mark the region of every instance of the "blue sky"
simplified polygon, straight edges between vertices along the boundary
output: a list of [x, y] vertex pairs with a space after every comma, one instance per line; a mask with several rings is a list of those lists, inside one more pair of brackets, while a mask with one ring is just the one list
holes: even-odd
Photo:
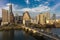
[[[2, 8], [8, 9], [7, 6], [8, 8], [7, 4], [12, 3], [13, 5], [13, 9], [14, 13], [22, 14], [24, 11], [29, 11], [30, 13], [30, 15], [35, 15], [39, 14], [40, 12], [51, 11], [49, 12], [54, 13], [58, 16], [60, 16], [60, 0], [0, 0], [0, 12]], [[0, 13], [1, 14], [1, 11]], [[34, 13], [35, 13], [36, 14], [34, 14]], [[1, 16], [2, 15], [0, 15], [0, 16]]]
[[[60, 0], [28, 0], [30, 2], [29, 3], [28, 6], [32, 8], [34, 5], [35, 7], [41, 4], [43, 4], [51, 7], [55, 5], [60, 2]], [[19, 5], [23, 7], [27, 7], [27, 3], [26, 2], [27, 0], [15, 0], [10, 0], [11, 3]]]

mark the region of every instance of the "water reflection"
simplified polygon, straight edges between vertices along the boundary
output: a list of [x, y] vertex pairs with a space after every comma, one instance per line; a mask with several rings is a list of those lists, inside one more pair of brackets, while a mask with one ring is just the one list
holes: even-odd
[[14, 38], [14, 30], [9, 30], [11, 31], [3, 31], [3, 35], [2, 40], [13, 40]]
[[8, 31], [2, 31], [2, 35], [0, 35], [1, 36], [1, 40], [36, 40], [34, 37], [30, 36], [23, 31], [21, 30], [10, 30]]
[[21, 30], [15, 30], [14, 35], [14, 40], [37, 40], [35, 38], [29, 35], [23, 31]]
[[[33, 37], [28, 35], [28, 34], [21, 30], [11, 30], [7, 31], [0, 31], [0, 40], [37, 40]], [[46, 32], [50, 32], [58, 34], [60, 35], [60, 31], [59, 33], [60, 29], [60, 28], [58, 29], [56, 28], [55, 30], [54, 27], [52, 31], [52, 29], [49, 29], [50, 30]], [[41, 36], [39, 39], [36, 35], [36, 39], [37, 38], [40, 40]], [[50, 38], [46, 39], [49, 40], [49, 39]], [[47, 30], [48, 30], [48, 29], [44, 29]], [[56, 33], [56, 32], [57, 32], [58, 33]]]

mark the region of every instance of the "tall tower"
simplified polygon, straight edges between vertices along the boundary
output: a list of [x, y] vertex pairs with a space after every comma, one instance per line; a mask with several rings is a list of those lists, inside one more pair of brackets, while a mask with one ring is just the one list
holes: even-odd
[[45, 19], [45, 23], [49, 23], [50, 21], [50, 12], [45, 12], [44, 14], [45, 16], [44, 21]]
[[23, 18], [23, 24], [29, 23], [31, 19], [31, 18], [28, 11], [26, 11], [25, 13], [24, 11]]
[[9, 19], [8, 17], [9, 23], [13, 23], [14, 21], [14, 16], [12, 10], [12, 4], [10, 4], [9, 7], [9, 13], [8, 15]]
[[8, 10], [2, 9], [2, 21], [1, 25], [9, 24], [8, 23]]
[[3, 9], [2, 10], [2, 21], [1, 25], [9, 24], [10, 22], [10, 24], [14, 23], [14, 16], [12, 10], [12, 4], [9, 4], [9, 10]]
[[10, 4], [9, 7], [9, 12], [12, 13], [12, 4]]
[[56, 22], [56, 14], [53, 14], [52, 18], [54, 21], [54, 25]]
[[23, 20], [30, 20], [31, 18], [28, 11], [27, 11], [25, 12], [24, 12], [23, 16]]
[[42, 12], [39, 16], [39, 23], [43, 25], [45, 24], [45, 17], [43, 13]]
[[56, 14], [53, 14], [52, 18], [54, 19], [52, 20], [56, 20]]

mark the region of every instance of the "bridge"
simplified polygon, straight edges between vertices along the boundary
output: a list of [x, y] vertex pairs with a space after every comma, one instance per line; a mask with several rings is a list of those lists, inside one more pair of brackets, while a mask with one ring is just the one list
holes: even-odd
[[33, 34], [37, 33], [40, 37], [42, 35], [50, 38], [54, 40], [60, 40], [60, 36], [59, 38], [57, 35], [50, 33], [45, 32], [40, 30], [40, 29], [29, 27], [23, 26], [20, 26], [16, 27], [0, 27], [0, 31], [4, 30], [2, 31], [7, 30], [13, 30], [11, 29], [16, 30], [20, 29], [19, 30], [21, 29], [29, 32], [32, 32]]
[[42, 35], [50, 38], [54, 40], [60, 40], [60, 36], [59, 38], [57, 35], [45, 32], [35, 28], [31, 28], [23, 26], [21, 27], [24, 28], [27, 32], [28, 30], [34, 32], [32, 33], [37, 33], [40, 37]]

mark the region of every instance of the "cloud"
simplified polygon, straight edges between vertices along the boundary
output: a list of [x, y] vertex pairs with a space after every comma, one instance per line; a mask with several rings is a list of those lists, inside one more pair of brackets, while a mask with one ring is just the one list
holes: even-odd
[[50, 2], [51, 1], [57, 1], [55, 0], [46, 0]]
[[45, 4], [48, 4], [48, 2], [45, 2]]
[[30, 4], [29, 0], [24, 1], [28, 4]]
[[53, 9], [51, 10], [55, 11], [60, 5], [60, 3], [57, 4], [51, 8]]
[[50, 5], [48, 1], [47, 1], [43, 3], [45, 4], [43, 5], [48, 5], [46, 6]]
[[38, 7], [30, 8], [24, 8], [18, 9], [19, 6], [14, 4], [13, 6], [13, 10], [14, 14], [17, 13], [20, 15], [21, 14], [22, 16], [23, 12], [28, 11], [29, 12], [31, 16], [35, 16], [40, 13], [43, 12], [49, 11], [50, 9], [50, 7], [42, 5], [36, 6]]
[[19, 11], [25, 11], [36, 12], [38, 13], [41, 12], [49, 11], [50, 9], [50, 7], [42, 5], [37, 6], [39, 7], [31, 8], [24, 8]]
[[[26, 11], [30, 12], [30, 13], [33, 13], [34, 15], [40, 13], [40, 12], [45, 12], [50, 10], [50, 7], [47, 6], [44, 6], [44, 5], [40, 5], [34, 8], [21, 8], [20, 10], [18, 7], [19, 7], [18, 5], [15, 4], [12, 4], [14, 6], [12, 7], [13, 8], [13, 12], [15, 16], [15, 13], [21, 14], [20, 13], [22, 13]], [[6, 4], [7, 5], [2, 7], [3, 9], [9, 10], [9, 5], [10, 5], [10, 3]], [[34, 13], [36, 13], [34, 14]], [[0, 9], [1, 9], [1, 8]]]
[[[14, 4], [12, 4], [12, 9], [15, 10], [19, 7], [18, 5]], [[9, 10], [9, 5], [11, 5], [11, 3], [7, 3], [6, 6], [2, 7], [5, 9]]]
[[[10, 10], [9, 9], [9, 5], [11, 5], [11, 3], [7, 3], [6, 5], [2, 5], [0, 8], [0, 17], [2, 17], [2, 9]], [[15, 4], [12, 4], [13, 11], [17, 11], [16, 10], [19, 6]]]
[[36, 1], [42, 1], [40, 0], [33, 0]]
[[57, 17], [60, 16], [60, 14], [56, 14]]
[[51, 8], [51, 12], [56, 14], [57, 17], [60, 16], [60, 11], [59, 13], [60, 9], [60, 3], [58, 3]]

